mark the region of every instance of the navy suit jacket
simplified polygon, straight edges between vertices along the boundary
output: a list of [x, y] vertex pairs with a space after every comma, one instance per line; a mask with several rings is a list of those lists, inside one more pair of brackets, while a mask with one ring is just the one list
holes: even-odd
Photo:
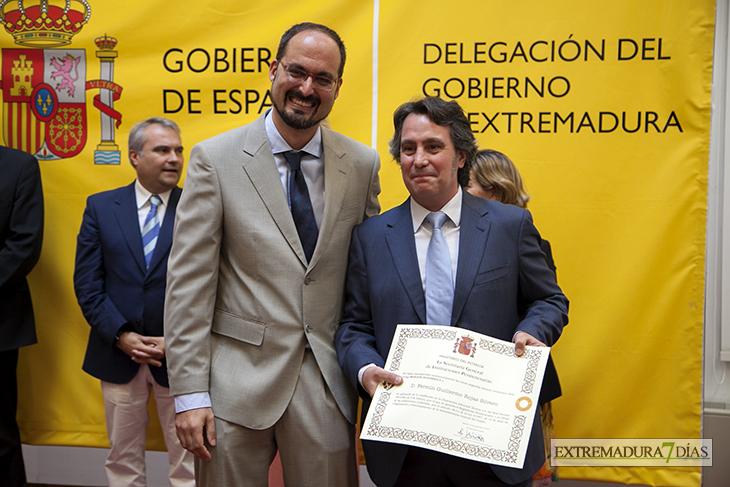
[[[83, 368], [89, 374], [104, 381], [114, 383], [127, 383], [135, 376], [140, 366], [114, 344], [116, 335], [122, 327], [146, 336], [163, 336], [163, 317], [168, 255], [171, 246], [176, 207], [182, 190], [176, 187], [172, 190], [149, 269], [146, 269], [134, 187], [133, 183], [127, 186], [92, 195], [88, 199], [77, 241], [74, 285], [77, 299], [84, 316], [91, 327]], [[161, 367], [150, 366], [151, 373], [159, 384], [168, 387], [166, 360]]]
[[[568, 320], [568, 301], [557, 284], [554, 272], [549, 269], [540, 246], [540, 236], [533, 224], [530, 213], [519, 208], [472, 196], [464, 191], [461, 215], [459, 253], [451, 325], [471, 330], [511, 342], [516, 331], [524, 331], [550, 346], [557, 340]], [[370, 404], [370, 396], [358, 385], [357, 374], [361, 367], [370, 363], [383, 367], [397, 324], [425, 324], [426, 306], [418, 265], [409, 200], [378, 217], [370, 218], [354, 229], [350, 252], [344, 316], [335, 338], [339, 361], [345, 373], [363, 397], [363, 419]], [[400, 471], [409, 446], [373, 441], [362, 441], [371, 478], [379, 486], [392, 486]], [[538, 408], [523, 470], [485, 464], [484, 468], [492, 468], [497, 476], [507, 483], [514, 484], [530, 478], [544, 462], [544, 449]]]
[[40, 258], [44, 223], [44, 209], [40, 170], [37, 160], [31, 155], [18, 150], [0, 146], [0, 351], [8, 351], [36, 343], [35, 323], [29, 287], [26, 277]]

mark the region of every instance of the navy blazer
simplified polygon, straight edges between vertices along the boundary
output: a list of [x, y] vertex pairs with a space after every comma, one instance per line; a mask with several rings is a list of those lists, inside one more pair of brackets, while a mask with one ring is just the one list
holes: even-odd
[[[541, 239], [527, 210], [476, 197], [464, 192], [461, 212], [459, 254], [451, 324], [511, 342], [516, 331], [524, 331], [550, 346], [557, 340], [568, 321], [568, 301], [557, 284], [554, 272], [547, 266], [545, 255], [540, 248]], [[361, 367], [370, 363], [383, 367], [397, 324], [425, 324], [426, 306], [418, 265], [409, 199], [405, 203], [377, 217], [370, 218], [354, 229], [350, 252], [344, 316], [335, 338], [339, 362], [349, 379], [358, 389], [363, 400], [363, 419], [370, 404], [370, 396], [358, 385], [357, 374]], [[400, 471], [409, 446], [375, 441], [363, 441], [369, 474], [378, 486], [392, 486]], [[529, 479], [544, 463], [544, 450], [539, 412], [537, 408], [524, 467], [520, 469], [483, 464], [485, 468], [491, 468], [500, 479], [511, 484]]]
[[29, 287], [26, 277], [36, 264], [40, 257], [44, 224], [44, 208], [40, 169], [36, 158], [22, 151], [0, 146], [0, 351], [8, 351], [36, 343], [35, 323]]
[[[139, 365], [113, 343], [121, 326], [145, 336], [163, 336], [163, 317], [168, 255], [171, 245], [176, 208], [182, 191], [177, 186], [172, 190], [149, 269], [146, 269], [134, 187], [133, 183], [127, 186], [92, 195], [88, 199], [77, 241], [74, 286], [78, 302], [85, 318], [91, 327], [83, 368], [85, 372], [103, 381], [120, 384], [129, 382], [137, 373]], [[164, 358], [162, 367], [149, 366], [157, 383], [168, 388], [167, 366]]]

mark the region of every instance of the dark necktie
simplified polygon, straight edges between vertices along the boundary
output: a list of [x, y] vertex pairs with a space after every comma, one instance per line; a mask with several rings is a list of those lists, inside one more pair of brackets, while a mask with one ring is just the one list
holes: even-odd
[[310, 261], [316, 245], [318, 234], [318, 230], [308, 189], [302, 172], [300, 167], [301, 157], [301, 153], [290, 151], [282, 153], [292, 169], [289, 181], [289, 186], [290, 206], [294, 222], [308, 262]]

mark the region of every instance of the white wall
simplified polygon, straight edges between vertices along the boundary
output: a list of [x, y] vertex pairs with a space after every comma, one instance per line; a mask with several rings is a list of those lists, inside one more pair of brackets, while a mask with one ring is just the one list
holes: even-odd
[[704, 397], [705, 407], [730, 409], [730, 362], [721, 360], [724, 340], [727, 356], [730, 339], [730, 198], [724, 198], [724, 187], [730, 187], [730, 170], [725, 171], [725, 167], [730, 167], [730, 144], [726, 143], [730, 130], [730, 98], [727, 93], [729, 63], [728, 58], [730, 0], [717, 0], [712, 96], [712, 111], [708, 189], [708, 208], [705, 301]]

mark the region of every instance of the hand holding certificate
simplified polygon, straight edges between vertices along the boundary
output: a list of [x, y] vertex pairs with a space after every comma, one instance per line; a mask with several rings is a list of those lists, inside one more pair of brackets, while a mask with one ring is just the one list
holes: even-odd
[[384, 369], [403, 376], [403, 384], [397, 387], [384, 382], [378, 385], [361, 434], [362, 439], [391, 442], [421, 447], [477, 461], [522, 469], [538, 401], [541, 384], [550, 349], [546, 347], [527, 347], [521, 357], [516, 357], [514, 344], [461, 328], [429, 325], [398, 325]]

